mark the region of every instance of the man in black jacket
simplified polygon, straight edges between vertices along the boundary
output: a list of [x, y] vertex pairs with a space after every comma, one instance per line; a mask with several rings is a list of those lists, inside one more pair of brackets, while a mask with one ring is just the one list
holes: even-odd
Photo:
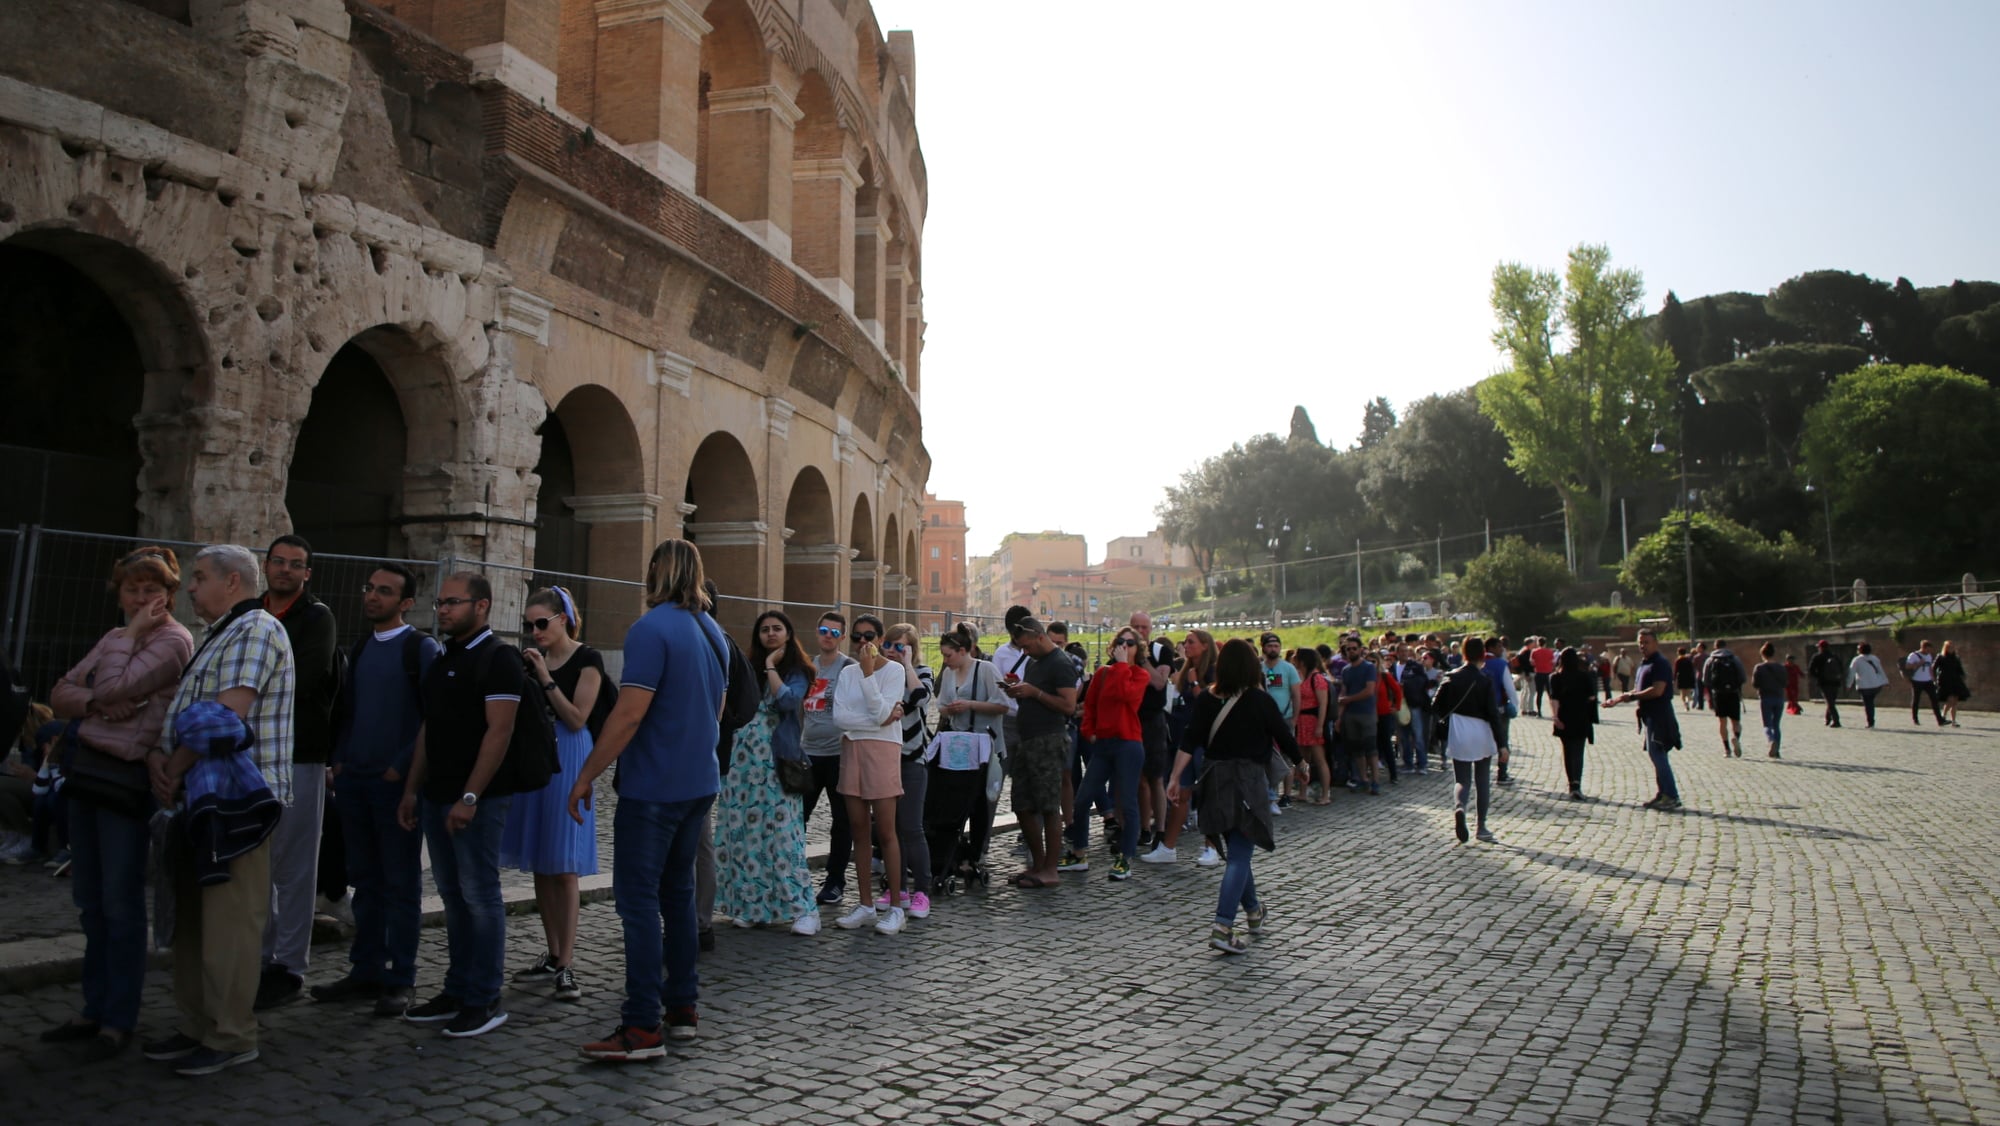
[[301, 991], [310, 953], [322, 823], [326, 802], [326, 777], [332, 744], [332, 713], [337, 635], [333, 612], [305, 589], [312, 575], [312, 549], [302, 537], [284, 534], [268, 547], [264, 568], [267, 587], [261, 607], [283, 625], [292, 649], [296, 673], [293, 725], [292, 803], [273, 834], [271, 858], [271, 910], [263, 941], [263, 965], [254, 1007], [261, 1011], [294, 999]]
[[1837, 700], [1845, 678], [1846, 667], [1838, 655], [1832, 652], [1827, 640], [1821, 639], [1816, 642], [1815, 652], [1808, 664], [1808, 674], [1816, 685], [1825, 702], [1824, 722], [1826, 726], [1837, 728], [1841, 726], [1837, 705]]

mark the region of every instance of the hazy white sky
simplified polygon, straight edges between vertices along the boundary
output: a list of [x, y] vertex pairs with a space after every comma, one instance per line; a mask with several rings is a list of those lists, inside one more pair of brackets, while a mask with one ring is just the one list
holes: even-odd
[[1733, 289], [1761, 292], [1806, 269], [1842, 268], [1929, 285], [2000, 276], [2000, 126], [2000, 3], [1698, 2], [1664, 5], [1587, 2], [1266, 3], [874, 1], [881, 27], [912, 29], [917, 41], [917, 114], [931, 190], [923, 248], [926, 319], [922, 398], [934, 493], [967, 502], [973, 553], [987, 553], [1007, 531], [1058, 528], [1087, 535], [1093, 562], [1108, 538], [1151, 529], [1165, 487], [1202, 458], [1255, 433], [1284, 430], [1295, 402], [1307, 406], [1325, 442], [1351, 444], [1367, 398], [1386, 394], [1396, 405], [1473, 382], [1496, 368], [1487, 285], [1496, 261], [1556, 267], [1576, 242], [1602, 242], [1646, 276], [1650, 308], [1671, 288], [1684, 298]]

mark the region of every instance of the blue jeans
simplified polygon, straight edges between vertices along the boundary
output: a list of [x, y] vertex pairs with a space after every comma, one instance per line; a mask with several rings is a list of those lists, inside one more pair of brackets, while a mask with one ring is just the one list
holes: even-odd
[[67, 801], [73, 902], [78, 909], [86, 941], [82, 981], [83, 1017], [104, 1027], [130, 1032], [136, 1026], [147, 963], [147, 916], [145, 899], [150, 832], [147, 823], [107, 811], [84, 800]]
[[695, 899], [695, 858], [699, 841], [714, 795], [678, 802], [650, 802], [621, 797], [614, 814], [613, 871], [616, 909], [622, 923], [626, 962], [626, 998], [620, 1016], [624, 1024], [652, 1030], [661, 1024], [662, 1008], [693, 1008], [698, 1001], [699, 981], [696, 963], [698, 938]]
[[482, 798], [472, 821], [456, 834], [446, 832], [445, 817], [452, 805], [419, 799], [421, 824], [431, 860], [433, 877], [444, 906], [449, 964], [444, 981], [444, 993], [466, 1006], [490, 1005], [500, 999], [504, 974], [506, 916], [499, 875], [499, 847], [512, 796]]
[[1252, 870], [1252, 856], [1255, 846], [1246, 834], [1238, 830], [1230, 830], [1225, 837], [1227, 860], [1221, 883], [1216, 920], [1217, 926], [1232, 927], [1239, 906], [1246, 911], [1254, 911], [1260, 908]]
[[[349, 956], [354, 980], [407, 988], [414, 984], [421, 915], [421, 853], [423, 838], [416, 832], [403, 830], [395, 819], [405, 783], [342, 774], [335, 782], [334, 802], [341, 828], [356, 931]], [[480, 818], [490, 812], [482, 806]]]
[[1773, 751], [1778, 750], [1781, 739], [1781, 725], [1786, 703], [1784, 697], [1760, 697], [1760, 709], [1764, 731]]
[[1427, 730], [1429, 723], [1429, 709], [1412, 706], [1410, 710], [1411, 718], [1410, 724], [1401, 728], [1398, 734], [1405, 768], [1421, 770], [1428, 770]]
[[1680, 798], [1670, 761], [1671, 742], [1657, 739], [1648, 730], [1644, 735], [1645, 748], [1653, 764], [1656, 774], [1656, 782], [1660, 797], [1679, 802]]
[[1081, 854], [1088, 848], [1090, 811], [1109, 786], [1112, 790], [1119, 817], [1119, 840], [1116, 844], [1117, 855], [1135, 859], [1138, 833], [1138, 786], [1145, 756], [1142, 743], [1130, 740], [1096, 740], [1087, 744], [1088, 755], [1084, 784], [1076, 790], [1072, 821], [1067, 832], [1067, 843], [1072, 851]]

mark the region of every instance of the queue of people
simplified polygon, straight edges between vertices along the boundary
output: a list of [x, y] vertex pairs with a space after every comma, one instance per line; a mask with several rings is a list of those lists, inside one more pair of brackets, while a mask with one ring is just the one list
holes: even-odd
[[[1492, 788], [1510, 785], [1510, 721], [1547, 710], [1571, 801], [1585, 798], [1585, 749], [1606, 725], [1601, 709], [1629, 704], [1658, 783], [1647, 809], [1682, 807], [1670, 755], [1684, 747], [1674, 697], [1714, 712], [1726, 755], [1741, 756], [1741, 696], [1756, 691], [1769, 758], [1780, 758], [1782, 724], [1807, 680], [1827, 698], [1826, 724], [1838, 727], [1837, 689], [1855, 687], [1870, 725], [1888, 674], [1865, 641], [1844, 665], [1823, 640], [1804, 670], [1766, 643], [1750, 668], [1720, 639], [1670, 661], [1651, 629], [1638, 632], [1636, 658], [1532, 642], [1511, 658], [1502, 638], [1346, 634], [1333, 646], [1286, 650], [1278, 634], [1222, 641], [1193, 629], [1176, 645], [1135, 614], [1094, 671], [1062, 626], [1010, 609], [1007, 641], [988, 657], [964, 626], [940, 637], [941, 671], [924, 664], [915, 626], [827, 611], [807, 644], [782, 610], [757, 617], [746, 656], [720, 628], [697, 548], [682, 539], [661, 542], [648, 564], [644, 613], [623, 638], [623, 669], [614, 685], [568, 590], [549, 586], [527, 598], [521, 650], [494, 635], [492, 584], [476, 571], [446, 576], [431, 602], [443, 643], [406, 621], [422, 591], [402, 564], [376, 566], [360, 593], [369, 632], [340, 649], [331, 611], [310, 593], [311, 545], [286, 535], [259, 557], [239, 545], [203, 548], [185, 578], [189, 604], [207, 625], [199, 644], [170, 612], [184, 577], [172, 550], [146, 546], [117, 560], [111, 582], [125, 620], [59, 680], [38, 733], [42, 767], [60, 776], [74, 895], [87, 944], [81, 1012], [41, 1035], [98, 1061], [122, 1054], [137, 1036], [150, 865], [168, 876], [178, 1030], [141, 1047], [185, 1075], [207, 1075], [257, 1059], [257, 1013], [305, 995], [469, 1039], [508, 1022], [503, 867], [532, 873], [543, 947], [511, 982], [577, 1002], [587, 989], [577, 967], [580, 878], [599, 871], [596, 782], [615, 765], [611, 863], [625, 956], [624, 1001], [610, 1035], [579, 1047], [592, 1060], [645, 1060], [696, 1034], [704, 916], [816, 936], [826, 907], [838, 928], [898, 935], [954, 889], [980, 883], [1002, 783], [1010, 781], [1027, 860], [1006, 882], [1019, 891], [1050, 889], [1091, 868], [1091, 821], [1101, 816], [1111, 882], [1131, 880], [1134, 862], [1176, 864], [1183, 831], [1199, 827], [1198, 866], [1224, 868], [1207, 945], [1237, 956], [1268, 919], [1252, 863], [1293, 801], [1324, 807], [1342, 787], [1365, 799], [1450, 762], [1454, 838], [1492, 844]], [[352, 886], [353, 935], [344, 973], [306, 988], [317, 855], [336, 842]], [[1899, 665], [1939, 725], [1956, 725], [1966, 674], [1952, 645], [1923, 642]], [[445, 911], [446, 966], [439, 992], [415, 998], [424, 856]], [[821, 797], [829, 797], [831, 839], [825, 881], [813, 892], [805, 830]], [[713, 892], [698, 874], [712, 849]]]

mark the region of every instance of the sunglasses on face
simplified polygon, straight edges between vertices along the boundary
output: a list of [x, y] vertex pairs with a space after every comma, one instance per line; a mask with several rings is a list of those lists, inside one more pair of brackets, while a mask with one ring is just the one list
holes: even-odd
[[872, 631], [870, 632], [857, 632], [852, 635], [853, 640], [864, 643], [870, 643], [876, 640], [880, 635]]
[[525, 619], [524, 625], [531, 631], [540, 631], [548, 629], [557, 620], [549, 617]]
[[837, 639], [843, 635], [843, 631], [839, 628], [824, 626], [819, 626], [818, 633], [822, 636]]

